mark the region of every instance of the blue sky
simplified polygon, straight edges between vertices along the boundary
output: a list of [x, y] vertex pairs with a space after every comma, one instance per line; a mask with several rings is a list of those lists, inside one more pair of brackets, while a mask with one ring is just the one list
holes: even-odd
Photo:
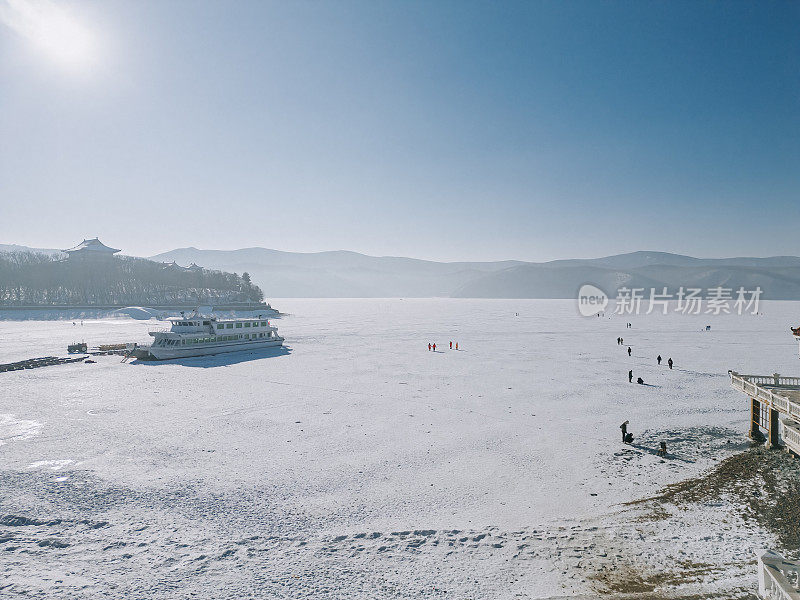
[[14, 20], [24, 0], [0, 1], [0, 242], [63, 248], [95, 235], [130, 254], [147, 255], [181, 246], [230, 249], [255, 245], [293, 251], [341, 249], [443, 260], [546, 259], [596, 256], [645, 249], [709, 256], [800, 254], [800, 3], [794, 2], [146, 2], [36, 3], [37, 8], [64, 12], [91, 41], [72, 63], [62, 60], [73, 42], [58, 38], [46, 47]]

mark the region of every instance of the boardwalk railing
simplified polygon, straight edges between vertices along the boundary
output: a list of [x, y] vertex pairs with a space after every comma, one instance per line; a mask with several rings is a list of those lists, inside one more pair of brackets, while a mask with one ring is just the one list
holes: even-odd
[[796, 423], [784, 421], [783, 426], [783, 439], [786, 444], [791, 450], [797, 454], [800, 454], [800, 430]]
[[778, 393], [781, 387], [789, 389], [800, 389], [800, 378], [794, 377], [743, 375], [731, 371], [730, 373], [732, 387], [738, 390], [778, 411], [796, 418], [800, 420], [800, 404], [797, 403]]
[[800, 600], [800, 592], [798, 592], [798, 575], [800, 571], [800, 563], [787, 561], [778, 553], [773, 550], [756, 550], [758, 564], [759, 596], [766, 600]]
[[744, 375], [733, 372], [731, 373], [758, 385], [766, 385], [778, 387], [800, 387], [800, 377], [785, 377], [778, 374], [765, 376], [763, 375]]

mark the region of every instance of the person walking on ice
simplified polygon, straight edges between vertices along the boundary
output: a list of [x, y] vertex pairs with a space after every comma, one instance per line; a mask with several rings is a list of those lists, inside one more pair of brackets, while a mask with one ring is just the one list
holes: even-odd
[[456, 351], [457, 350], [459, 349], [458, 344], [458, 342], [456, 342], [455, 347]]
[[673, 361], [670, 356], [667, 362], [669, 369], [672, 370], [673, 368]]
[[432, 348], [435, 353], [436, 350], [436, 345], [434, 342]]
[[628, 347], [627, 351], [629, 358], [632, 354], [632, 352], [631, 347]]
[[627, 434], [627, 427], [629, 423], [629, 421], [627, 420], [621, 424], [620, 427], [622, 434], [622, 439], [623, 443], [625, 443]]
[[629, 383], [632, 383], [633, 379], [633, 373], [630, 369], [628, 375]]
[[428, 350], [431, 351], [431, 345], [432, 344], [428, 343]]
[[453, 343], [451, 340], [449, 343], [449, 347], [452, 351], [453, 347]]
[[660, 354], [657, 357], [657, 361], [658, 365], [660, 365], [662, 361], [662, 358]]

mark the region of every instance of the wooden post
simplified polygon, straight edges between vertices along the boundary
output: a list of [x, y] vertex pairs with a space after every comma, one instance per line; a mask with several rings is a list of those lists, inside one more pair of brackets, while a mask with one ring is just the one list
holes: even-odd
[[760, 437], [759, 423], [760, 413], [760, 402], [755, 398], [751, 398], [751, 413], [749, 437], [754, 440], [758, 440]]
[[766, 446], [771, 449], [776, 449], [780, 448], [779, 431], [779, 412], [770, 406], [769, 411], [769, 433]]

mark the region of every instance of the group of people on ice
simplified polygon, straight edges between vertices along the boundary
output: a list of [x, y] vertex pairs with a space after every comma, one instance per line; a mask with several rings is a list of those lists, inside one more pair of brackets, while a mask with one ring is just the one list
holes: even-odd
[[[458, 344], [458, 342], [455, 342], [455, 348], [454, 347], [454, 342], [450, 340], [449, 345], [449, 347], [452, 351], [453, 349], [457, 350], [459, 349]], [[433, 343], [428, 343], [428, 350], [431, 351], [436, 351], [436, 344], [435, 342]]]
[[[628, 432], [627, 428], [629, 424], [629, 420], [625, 420], [620, 426], [622, 434], [622, 442], [628, 444], [632, 444], [633, 440], [633, 433]], [[658, 449], [656, 453], [658, 457], [667, 457], [667, 445], [665, 441], [661, 441]]]
[[[670, 357], [667, 362], [669, 369], [672, 370], [674, 363], [672, 358]], [[633, 371], [629, 369], [628, 376], [629, 382], [633, 382]], [[661, 355], [659, 354], [656, 359], [659, 366], [661, 365], [663, 359]], [[644, 380], [639, 376], [637, 379], [637, 384], [644, 385]], [[627, 352], [629, 357], [632, 356], [632, 348], [628, 345]], [[618, 336], [617, 341], [618, 345], [623, 345], [623, 338], [619, 337]]]
[[[633, 440], [633, 435], [628, 430], [629, 421], [627, 420], [620, 425], [622, 436], [622, 441], [627, 444], [631, 444]], [[659, 448], [656, 453], [658, 456], [663, 457], [667, 456], [667, 446], [665, 441], [661, 441]], [[628, 379], [631, 384], [633, 381], [633, 369], [628, 370]], [[672, 358], [670, 357], [667, 362], [670, 370], [672, 370], [674, 363]], [[617, 345], [624, 345], [624, 339], [621, 337], [617, 337]], [[660, 366], [663, 360], [661, 355], [659, 354], [656, 359], [658, 365]], [[644, 381], [641, 376], [636, 379], [637, 384], [644, 385]], [[628, 345], [627, 350], [628, 357], [632, 356], [632, 348]], [[625, 327], [632, 328], [629, 322]]]

